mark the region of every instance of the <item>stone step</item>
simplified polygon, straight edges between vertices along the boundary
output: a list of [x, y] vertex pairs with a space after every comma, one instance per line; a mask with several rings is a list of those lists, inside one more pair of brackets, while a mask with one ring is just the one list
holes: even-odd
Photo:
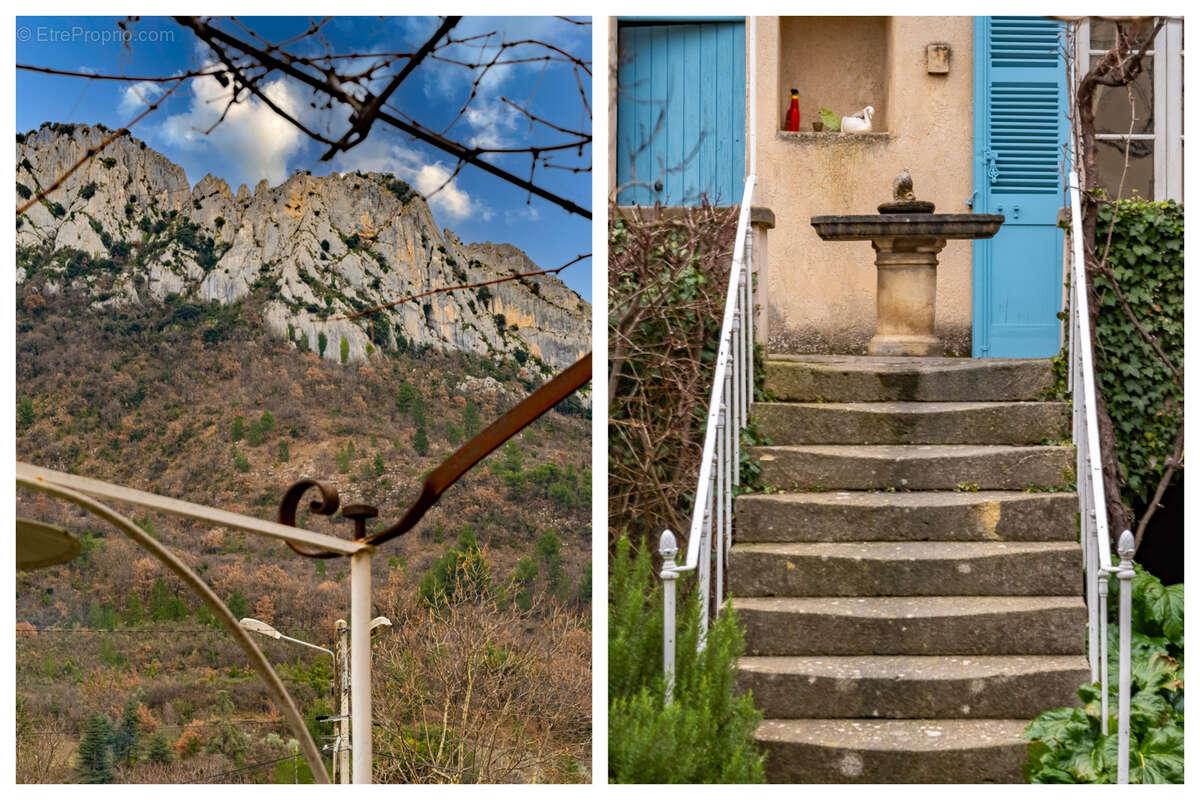
[[780, 400], [802, 402], [938, 401], [1004, 401], [1039, 400], [1053, 381], [1050, 359], [989, 359], [877, 357], [834, 355], [769, 355], [765, 364], [765, 387]]
[[1068, 595], [1081, 593], [1082, 554], [1076, 542], [845, 542], [841, 543], [738, 543], [729, 552], [729, 587], [736, 597], [783, 596], [787, 597], [975, 595]]
[[746, 655], [1063, 655], [1084, 653], [1086, 609], [1080, 596], [822, 597], [736, 597], [731, 601], [746, 629]]
[[1026, 742], [1021, 735], [1029, 721], [1020, 719], [975, 720], [878, 720], [765, 719], [755, 735], [767, 751], [765, 770], [768, 781], [780, 783], [1024, 783], [1020, 767], [1026, 759]]
[[1073, 493], [977, 492], [814, 492], [740, 495], [735, 502], [735, 540], [740, 543], [767, 542], [907, 541], [912, 540], [945, 541], [1078, 541], [1078, 499]]
[[1077, 688], [1090, 680], [1090, 669], [1085, 655], [1038, 656], [875, 656], [745, 657], [738, 662], [738, 690], [751, 690], [756, 707], [768, 718], [820, 717], [825, 718], [891, 718], [910, 719], [933, 718], [1033, 718], [1047, 709], [1078, 705]]
[[750, 451], [761, 460], [761, 480], [765, 485], [788, 489], [891, 489], [932, 490], [961, 488], [1019, 490], [1034, 487], [1056, 487], [1073, 481], [1074, 455], [1069, 446], [960, 445], [795, 445], [755, 447]]
[[1032, 444], [1069, 439], [1069, 408], [1067, 404], [1054, 402], [903, 402], [866, 403], [756, 403], [753, 408], [763, 431], [774, 445], [807, 444]]

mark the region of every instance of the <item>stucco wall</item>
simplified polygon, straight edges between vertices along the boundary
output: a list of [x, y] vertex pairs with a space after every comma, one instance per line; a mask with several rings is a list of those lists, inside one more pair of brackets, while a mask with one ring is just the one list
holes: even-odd
[[[852, 35], [831, 52], [825, 44], [837, 27], [837, 19], [811, 20], [758, 17], [758, 187], [756, 203], [774, 211], [777, 225], [771, 233], [766, 287], [769, 349], [779, 352], [863, 353], [874, 330], [876, 277], [870, 242], [829, 243], [819, 240], [808, 220], [822, 214], [874, 213], [877, 205], [890, 198], [892, 177], [906, 167], [913, 176], [917, 198], [935, 202], [938, 211], [961, 213], [972, 186], [973, 21], [971, 17], [891, 17], [870, 24], [861, 63], [875, 67], [849, 69], [846, 63], [856, 59]], [[971, 243], [952, 240], [941, 254], [937, 287], [936, 329], [950, 353], [969, 353], [971, 317]], [[779, 132], [788, 102], [788, 89], [800, 87], [802, 97], [825, 97], [818, 103], [847, 115], [870, 103], [881, 111], [882, 130], [868, 136]], [[925, 47], [936, 41], [950, 44], [952, 55], [949, 75], [931, 75], [926, 72]], [[869, 92], [886, 91], [876, 102], [849, 88], [846, 80], [861, 71]], [[814, 59], [796, 49], [820, 47], [824, 55]], [[804, 108], [802, 99], [801, 124], [808, 125], [816, 110]], [[862, 27], [863, 21], [843, 17], [848, 26]]]

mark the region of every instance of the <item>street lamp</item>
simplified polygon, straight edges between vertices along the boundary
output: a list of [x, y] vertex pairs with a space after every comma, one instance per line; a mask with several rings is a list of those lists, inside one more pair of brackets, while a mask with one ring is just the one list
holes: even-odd
[[[267, 623], [253, 618], [242, 618], [238, 624], [243, 628], [277, 640], [286, 640], [329, 654], [334, 661], [335, 671], [340, 667], [339, 715], [327, 721], [335, 722], [337, 734], [333, 750], [334, 781], [346, 784], [352, 782], [349, 759], [352, 744], [350, 734], [351, 712], [350, 708], [349, 629], [345, 620], [339, 619], [335, 624], [338, 640], [338, 652], [285, 635]], [[368, 628], [371, 642], [392, 627], [391, 621], [385, 616], [378, 616], [370, 621]], [[370, 682], [368, 658], [367, 682]]]

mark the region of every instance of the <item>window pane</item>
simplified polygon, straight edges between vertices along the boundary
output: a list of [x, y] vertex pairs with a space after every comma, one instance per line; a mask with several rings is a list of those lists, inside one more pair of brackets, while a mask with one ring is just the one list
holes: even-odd
[[1111, 21], [1092, 18], [1090, 21], [1090, 48], [1107, 50], [1111, 48], [1115, 45], [1116, 37], [1116, 24]]
[[1154, 199], [1154, 161], [1153, 156], [1154, 144], [1153, 140], [1131, 140], [1129, 150], [1129, 166], [1122, 185], [1121, 181], [1125, 160], [1125, 141], [1097, 140], [1097, 165], [1100, 185], [1107, 190], [1109, 197], [1116, 198], [1119, 186], [1121, 197], [1130, 197], [1135, 191], [1144, 198]]
[[[1094, 50], [1108, 50], [1116, 45], [1116, 24], [1112, 21], [1092, 18], [1089, 25], [1090, 31], [1090, 48]], [[1152, 25], [1154, 17], [1146, 17], [1142, 25]], [[1140, 31], [1134, 30], [1132, 34], [1135, 38]]]
[[[1129, 87], [1117, 87], [1097, 86], [1094, 104], [1097, 133], [1130, 133], [1131, 116], [1136, 116], [1131, 133], [1154, 134], [1153, 93], [1153, 61], [1150, 55], [1143, 60], [1143, 70], [1132, 86], [1133, 105], [1130, 104]], [[1093, 68], [1098, 62], [1099, 56], [1092, 56], [1089, 63]]]

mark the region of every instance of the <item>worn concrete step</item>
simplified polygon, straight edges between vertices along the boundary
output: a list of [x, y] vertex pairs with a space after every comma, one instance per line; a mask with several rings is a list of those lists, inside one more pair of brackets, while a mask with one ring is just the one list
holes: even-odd
[[738, 689], [752, 691], [755, 706], [768, 718], [820, 717], [825, 718], [889, 718], [910, 719], [933, 718], [1032, 718], [1049, 709], [1078, 704], [1077, 688], [1090, 680], [1090, 669], [1085, 655], [1025, 655], [1017, 656], [873, 656], [745, 657], [738, 663]]
[[768, 781], [779, 783], [1024, 783], [1020, 768], [1026, 759], [1026, 741], [1020, 736], [1030, 720], [1012, 719], [982, 720], [884, 720], [765, 719], [755, 735], [767, 752], [765, 768]]
[[846, 542], [838, 543], [738, 543], [729, 552], [729, 587], [736, 597], [785, 596], [789, 597], [975, 595], [1069, 595], [1081, 592], [1082, 558], [1079, 545], [1073, 542]]
[[1057, 487], [1073, 480], [1074, 456], [1069, 446], [959, 445], [798, 445], [755, 447], [750, 451], [761, 460], [761, 480], [766, 485], [786, 489], [889, 489], [932, 490], [956, 488], [1018, 490], [1034, 487]]
[[1084, 652], [1086, 611], [1082, 598], [1069, 596], [822, 597], [736, 597], [731, 601], [746, 629], [746, 655], [985, 655], [1078, 654]]
[[736, 542], [901, 541], [917, 540], [940, 541], [1077, 541], [1077, 496], [1072, 493], [1037, 493], [994, 491], [962, 492], [850, 492], [843, 491], [740, 495], [735, 504]]
[[1005, 401], [1038, 400], [1053, 382], [1050, 359], [989, 359], [876, 357], [833, 355], [769, 355], [765, 365], [765, 385], [779, 400], [802, 402], [939, 401]]
[[805, 444], [1035, 444], [1069, 438], [1069, 408], [1067, 404], [1054, 402], [904, 402], [865, 403], [756, 403], [753, 409], [763, 431], [774, 445]]

